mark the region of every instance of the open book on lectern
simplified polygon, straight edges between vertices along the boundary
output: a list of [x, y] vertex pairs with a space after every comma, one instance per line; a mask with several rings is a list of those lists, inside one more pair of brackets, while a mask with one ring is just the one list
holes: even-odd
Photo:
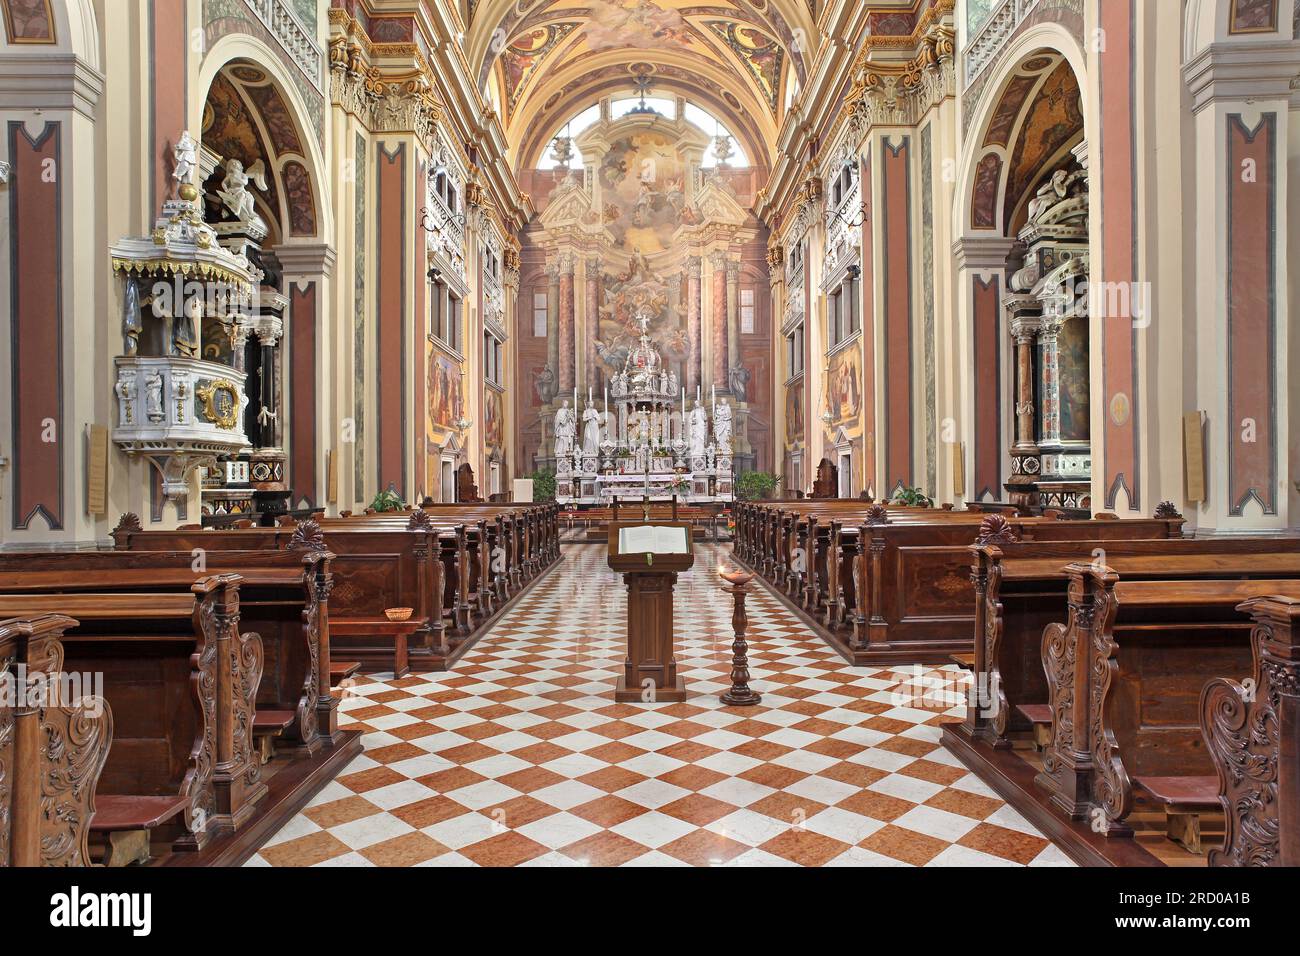
[[682, 527], [644, 525], [619, 529], [619, 554], [651, 553], [656, 554], [689, 554], [690, 550], [687, 535], [688, 529]]

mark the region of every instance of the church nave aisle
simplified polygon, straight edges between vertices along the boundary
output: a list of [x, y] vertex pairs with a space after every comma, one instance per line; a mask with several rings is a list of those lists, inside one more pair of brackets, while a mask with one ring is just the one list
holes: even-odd
[[611, 694], [623, 657], [626, 599], [622, 581], [605, 567], [605, 548], [569, 545], [561, 562], [449, 672], [414, 674], [400, 680], [360, 679], [343, 701], [343, 726], [365, 730], [365, 752], [261, 849], [248, 865], [996, 865], [1070, 865], [1062, 854], [938, 745], [939, 722], [962, 711], [901, 707], [893, 688], [916, 675], [849, 667], [761, 587], [749, 597], [751, 671], [763, 702], [755, 708], [724, 708], [717, 699], [730, 670], [730, 600], [718, 593], [714, 571], [726, 550], [701, 544], [695, 567], [678, 579], [676, 611], [678, 662], [691, 696], [685, 704], [615, 705]]

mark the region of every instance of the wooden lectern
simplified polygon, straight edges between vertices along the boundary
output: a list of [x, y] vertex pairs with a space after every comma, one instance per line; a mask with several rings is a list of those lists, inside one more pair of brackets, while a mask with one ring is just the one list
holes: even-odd
[[[643, 700], [646, 680], [653, 685], [653, 702], [682, 702], [686, 697], [684, 679], [677, 675], [674, 651], [673, 590], [678, 573], [688, 570], [694, 563], [691, 529], [688, 523], [632, 522], [610, 522], [608, 529], [608, 565], [612, 570], [622, 573], [628, 590], [627, 654], [624, 673], [619, 679], [615, 691], [615, 701], [636, 702]], [[622, 543], [628, 543], [629, 551], [622, 550]]]

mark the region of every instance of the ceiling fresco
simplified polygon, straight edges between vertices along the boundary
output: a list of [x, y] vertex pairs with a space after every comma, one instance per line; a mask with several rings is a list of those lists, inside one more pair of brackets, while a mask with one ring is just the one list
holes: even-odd
[[638, 57], [653, 66], [659, 82], [654, 96], [684, 95], [726, 105], [729, 126], [759, 129], [759, 142], [745, 144], [763, 155], [770, 152], [786, 103], [785, 91], [795, 82], [802, 83], [813, 51], [806, 38], [816, 33], [810, 6], [801, 0], [487, 0], [475, 4], [470, 54], [483, 89], [496, 88], [508, 138], [517, 146], [534, 134], [533, 127], [541, 113], [565, 112], [600, 84], [608, 87], [609, 67]]

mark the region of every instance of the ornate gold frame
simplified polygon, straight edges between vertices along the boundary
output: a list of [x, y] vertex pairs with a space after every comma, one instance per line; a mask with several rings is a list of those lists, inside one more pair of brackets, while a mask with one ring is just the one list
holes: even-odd
[[[233, 430], [236, 426], [241, 403], [238, 388], [234, 383], [224, 379], [211, 380], [206, 386], [196, 388], [196, 394], [202, 403], [202, 412], [205, 420], [216, 425], [223, 430]], [[231, 408], [227, 414], [217, 414], [216, 395], [223, 390], [231, 395]]]

